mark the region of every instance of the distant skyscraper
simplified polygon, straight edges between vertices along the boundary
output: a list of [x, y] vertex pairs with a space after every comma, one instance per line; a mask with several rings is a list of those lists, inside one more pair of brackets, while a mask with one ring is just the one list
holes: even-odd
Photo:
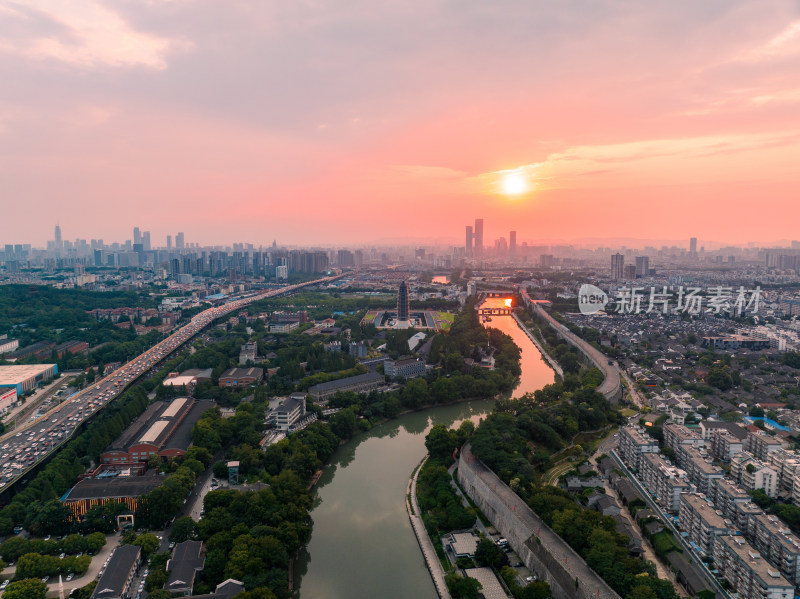
[[474, 227], [474, 236], [473, 251], [474, 255], [478, 256], [482, 256], [483, 252], [484, 228], [484, 219], [476, 219]]
[[179, 232], [176, 237], [176, 249], [179, 250], [183, 250], [185, 247], [184, 233], [183, 232]]
[[151, 246], [150, 231], [146, 231], [142, 233], [142, 244], [144, 251], [149, 251], [151, 250]]
[[398, 320], [403, 321], [409, 320], [410, 304], [408, 287], [406, 282], [402, 281], [399, 287], [398, 293], [397, 316]]
[[619, 253], [611, 255], [611, 276], [612, 280], [618, 281], [623, 279], [624, 273], [624, 255]]
[[649, 271], [649, 256], [637, 256], [635, 262], [635, 277], [639, 278], [647, 276]]
[[509, 236], [509, 257], [512, 261], [516, 258], [517, 244], [516, 237], [517, 235], [517, 231], [510, 231]]
[[57, 249], [61, 249], [63, 245], [61, 229], [59, 225], [55, 225], [55, 248]]
[[465, 243], [465, 252], [467, 256], [472, 256], [473, 252], [473, 226], [466, 226]]
[[133, 243], [134, 245], [143, 243], [142, 242], [142, 238], [140, 230], [138, 227], [134, 227], [133, 232]]
[[694, 254], [695, 253], [697, 252], [697, 238], [693, 237], [691, 238], [690, 239], [690, 252]]
[[166, 240], [166, 245], [168, 250], [172, 249], [172, 237], [171, 235], [167, 235]]

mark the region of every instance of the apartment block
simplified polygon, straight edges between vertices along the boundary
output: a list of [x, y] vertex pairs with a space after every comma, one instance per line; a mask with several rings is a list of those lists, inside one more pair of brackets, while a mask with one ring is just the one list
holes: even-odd
[[749, 433], [745, 440], [745, 444], [744, 451], [749, 452], [758, 459], [765, 462], [768, 454], [781, 448], [783, 445], [782, 441], [762, 431]]
[[683, 446], [703, 447], [704, 443], [702, 436], [682, 425], [674, 424], [670, 423], [663, 426], [664, 444], [677, 452], [678, 447]]
[[715, 459], [725, 462], [730, 461], [733, 456], [744, 451], [744, 441], [725, 429], [712, 429], [709, 437], [711, 453]]
[[723, 478], [725, 473], [722, 469], [713, 464], [710, 456], [705, 451], [689, 445], [680, 445], [675, 453], [676, 461], [681, 468], [685, 470], [689, 479], [696, 487], [698, 493], [702, 493], [710, 496], [713, 494], [713, 481]]
[[743, 452], [734, 456], [731, 461], [731, 466], [730, 473], [732, 478], [745, 489], [751, 491], [755, 489], [761, 489], [770, 497], [776, 497], [777, 493], [778, 477], [776, 472], [761, 461], [748, 452]]
[[732, 521], [737, 528], [745, 535], [749, 534], [752, 518], [758, 514], [762, 514], [763, 510], [753, 503], [749, 493], [727, 478], [714, 480], [714, 491], [713, 500], [716, 507], [722, 512], [724, 517]]
[[800, 539], [776, 516], [769, 514], [761, 514], [754, 517], [751, 521], [751, 533], [749, 537], [753, 546], [759, 551], [764, 558], [780, 570], [787, 579], [795, 584], [800, 583]]
[[794, 494], [795, 482], [800, 472], [800, 456], [795, 452], [781, 448], [767, 454], [765, 464], [776, 471], [778, 477], [777, 488], [777, 496], [787, 500], [792, 500]]
[[655, 494], [655, 500], [663, 509], [674, 513], [678, 511], [680, 494], [690, 492], [690, 484], [686, 476], [685, 472], [670, 464], [659, 454], [647, 453], [642, 456], [639, 477], [651, 493]]
[[714, 558], [716, 567], [736, 591], [741, 599], [793, 599], [794, 587], [778, 570], [771, 565], [741, 536], [725, 536], [719, 538], [719, 542], [715, 544]]
[[681, 529], [687, 533], [689, 540], [700, 548], [704, 555], [711, 556], [714, 552], [714, 546], [719, 537], [737, 532], [732, 521], [725, 518], [720, 511], [713, 506], [704, 495], [688, 493], [680, 495], [679, 508], [679, 519]]
[[642, 456], [647, 453], [659, 453], [659, 448], [657, 440], [647, 434], [644, 429], [638, 426], [626, 426], [619, 429], [619, 453], [625, 463], [630, 467], [639, 470]]

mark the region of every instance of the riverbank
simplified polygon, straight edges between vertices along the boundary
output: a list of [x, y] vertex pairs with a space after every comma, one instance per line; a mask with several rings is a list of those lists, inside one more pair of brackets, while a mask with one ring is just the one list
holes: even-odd
[[519, 326], [526, 334], [542, 355], [543, 358], [556, 373], [560, 377], [563, 379], [564, 375], [563, 370], [556, 360], [547, 352], [543, 345], [530, 330], [526, 327], [517, 314], [513, 313], [512, 316]]
[[440, 599], [452, 599], [445, 582], [445, 573], [431, 540], [428, 535], [421, 517], [421, 512], [417, 500], [416, 491], [418, 474], [428, 460], [427, 454], [413, 471], [412, 475], [409, 479], [406, 496], [406, 505], [408, 516], [435, 587]]

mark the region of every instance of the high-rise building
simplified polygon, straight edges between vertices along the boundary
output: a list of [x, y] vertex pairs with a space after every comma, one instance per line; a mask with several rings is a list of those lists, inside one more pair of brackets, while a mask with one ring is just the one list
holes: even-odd
[[398, 321], [408, 321], [409, 319], [410, 308], [409, 293], [408, 287], [406, 282], [402, 281], [399, 287], [398, 294], [397, 315]]
[[483, 255], [484, 225], [484, 219], [475, 219], [474, 232], [473, 254], [479, 257]]
[[514, 261], [516, 257], [517, 245], [517, 239], [516, 241], [517, 231], [510, 231], [509, 236], [509, 247], [508, 251], [510, 260]]
[[167, 235], [166, 240], [166, 246], [168, 250], [171, 250], [172, 248], [172, 237], [171, 235]]
[[611, 276], [612, 280], [618, 281], [623, 279], [624, 273], [624, 255], [619, 253], [611, 255]]
[[697, 253], [697, 238], [693, 237], [691, 238], [690, 239], [690, 253], [694, 254]]
[[176, 248], [177, 250], [181, 250], [185, 249], [185, 245], [184, 234], [183, 232], [179, 232], [176, 236]]
[[473, 227], [468, 225], [466, 226], [465, 243], [465, 251], [467, 257], [472, 256], [473, 252]]
[[142, 233], [142, 244], [144, 251], [151, 251], [151, 236], [150, 231], [146, 231]]
[[142, 242], [142, 236], [139, 227], [134, 227], [133, 232], [133, 243], [134, 245], [141, 244]]
[[647, 277], [649, 270], [649, 256], [637, 256], [635, 262], [635, 276], [638, 278]]
[[62, 236], [60, 225], [56, 225], [55, 228], [55, 249], [60, 249], [63, 247]]

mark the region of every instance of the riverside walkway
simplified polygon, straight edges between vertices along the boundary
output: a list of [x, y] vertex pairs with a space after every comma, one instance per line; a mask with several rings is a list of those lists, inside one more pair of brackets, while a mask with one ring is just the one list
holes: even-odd
[[417, 476], [428, 459], [427, 454], [410, 479], [407, 487], [406, 504], [408, 515], [433, 581], [438, 594], [441, 599], [451, 599], [445, 580], [445, 573], [431, 540], [428, 535], [421, 517], [416, 495]]

